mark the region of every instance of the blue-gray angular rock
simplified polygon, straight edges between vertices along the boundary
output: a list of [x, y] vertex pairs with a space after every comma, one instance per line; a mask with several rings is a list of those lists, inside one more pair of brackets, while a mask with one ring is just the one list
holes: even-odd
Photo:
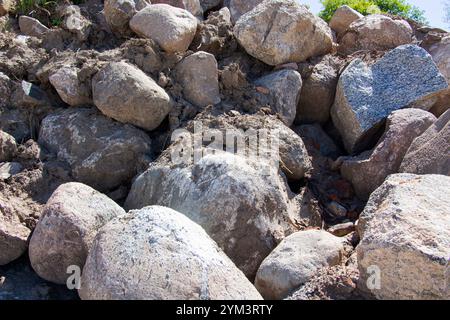
[[414, 45], [403, 45], [389, 52], [382, 58], [374, 64], [370, 66], [360, 59], [353, 60], [340, 76], [335, 101], [331, 111], [333, 122], [341, 134], [347, 151], [352, 152], [360, 151], [367, 147], [367, 142], [371, 140], [371, 136], [391, 112], [406, 107], [414, 107], [429, 110], [437, 98], [440, 91], [448, 87], [447, 81], [436, 66], [431, 57], [424, 49]]

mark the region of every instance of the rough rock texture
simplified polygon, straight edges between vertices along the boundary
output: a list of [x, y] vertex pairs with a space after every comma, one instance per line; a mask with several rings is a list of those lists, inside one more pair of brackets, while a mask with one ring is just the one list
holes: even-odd
[[330, 29], [325, 22], [311, 13], [306, 6], [300, 5], [294, 0], [283, 1], [281, 0], [269, 0], [262, 3], [241, 17], [234, 27], [234, 33], [239, 42], [249, 54], [269, 65], [276, 65], [288, 62], [301, 62], [313, 56], [322, 55], [328, 53], [332, 50], [332, 34]]
[[366, 207], [359, 220], [358, 231], [361, 237], [361, 242], [357, 248], [360, 276], [359, 287], [367, 291], [367, 279], [371, 285], [369, 266], [378, 266], [380, 273], [380, 289], [371, 290], [371, 294], [380, 299], [450, 299], [448, 276], [448, 263], [450, 243], [450, 223], [448, 190], [450, 190], [450, 177], [438, 175], [426, 175], [396, 174], [389, 177], [382, 186], [373, 193]]
[[255, 282], [255, 286], [265, 299], [281, 299], [287, 296], [291, 292], [306, 282], [320, 269], [327, 266], [332, 266], [341, 263], [344, 251], [344, 244], [342, 239], [338, 238], [323, 230], [309, 230], [295, 233], [284, 239], [275, 249], [262, 263], [258, 271]]
[[27, 248], [27, 240], [29, 235], [31, 231], [17, 221], [10, 221], [0, 213], [0, 265], [5, 265], [15, 260], [21, 256], [25, 252]]
[[0, 162], [11, 161], [14, 156], [16, 155], [17, 151], [17, 145], [15, 140], [14, 137], [7, 133], [1, 130], [0, 131]]
[[346, 5], [343, 5], [336, 10], [329, 23], [329, 26], [337, 33], [338, 37], [342, 36], [347, 30], [353, 22], [364, 17], [359, 12]]
[[[427, 50], [433, 58], [440, 71], [446, 79], [450, 85], [450, 36], [446, 36], [436, 43], [430, 46]], [[440, 98], [430, 111], [438, 117], [442, 115], [446, 110], [450, 109], [450, 88], [440, 94]]]
[[94, 104], [98, 107], [103, 114], [120, 122], [134, 125], [150, 131], [155, 129], [159, 126], [170, 111], [172, 107], [172, 103], [169, 96], [157, 83], [138, 68], [124, 62], [111, 62], [104, 67], [96, 74], [92, 80], [92, 91]]
[[183, 88], [183, 92], [184, 96], [188, 101], [201, 108], [211, 105], [219, 104], [221, 100], [219, 91], [218, 72], [217, 62], [214, 55], [200, 51], [185, 58], [178, 64], [175, 71], [177, 79], [181, 84]]
[[42, 122], [39, 138], [39, 143], [57, 156], [58, 160], [65, 162], [70, 166], [72, 175], [75, 180], [86, 184], [100, 191], [108, 191], [126, 183], [137, 174], [141, 165], [147, 162], [146, 155], [150, 153], [150, 140], [146, 134], [132, 126], [119, 124], [105, 117], [91, 109], [70, 109], [48, 115]]
[[392, 18], [382, 15], [368, 15], [352, 23], [345, 34], [342, 38], [339, 44], [339, 51], [345, 54], [350, 54], [362, 50], [385, 50], [392, 49], [398, 46], [410, 43], [412, 42], [413, 31], [408, 22], [401, 20], [393, 20]]
[[130, 24], [131, 29], [139, 35], [154, 40], [161, 48], [167, 52], [185, 52], [188, 48], [194, 38], [197, 27], [197, 19], [188, 11], [165, 4], [158, 4], [149, 6], [140, 11], [131, 19]]
[[33, 108], [42, 107], [46, 106], [50, 104], [49, 98], [46, 92], [37, 85], [24, 80], [23, 80], [18, 84], [16, 85], [11, 100], [14, 106], [23, 107], [28, 107]]
[[87, 256], [98, 230], [115, 217], [125, 214], [124, 210], [112, 200], [88, 186], [78, 183], [68, 183], [62, 185], [56, 190], [48, 201], [30, 240], [29, 255], [32, 267], [40, 277], [52, 282], [65, 285], [68, 275], [67, 268], [74, 265], [82, 269], [85, 263]]
[[82, 287], [79, 291], [81, 299], [172, 300], [238, 300], [245, 299], [258, 300], [262, 298], [253, 286], [211, 239], [202, 228], [180, 213], [165, 207], [151, 206], [114, 220], [101, 229], [95, 240], [83, 272]]
[[53, 86], [56, 90], [63, 101], [71, 106], [77, 106], [92, 103], [91, 94], [91, 89], [85, 84], [80, 82], [78, 78], [79, 69], [75, 67], [63, 67], [58, 70], [49, 77], [49, 81]]
[[9, 102], [11, 94], [13, 83], [10, 78], [6, 75], [4, 73], [0, 72], [0, 96], [2, 97], [0, 100], [0, 108], [9, 105]]
[[199, 0], [151, 0], [152, 4], [167, 4], [176, 7], [184, 9], [188, 11], [193, 15], [199, 18], [202, 18], [203, 14], [203, 9], [201, 5]]
[[0, 0], [0, 16], [3, 16], [10, 12], [12, 10], [13, 10], [16, 4], [16, 1], [14, 0]]
[[148, 170], [136, 179], [125, 203], [127, 209], [141, 208], [150, 205], [163, 205], [174, 209], [184, 214], [203, 227], [240, 269], [250, 278], [254, 276], [260, 263], [284, 236], [294, 231], [293, 222], [295, 218], [295, 204], [291, 201], [294, 195], [290, 193], [287, 185], [279, 175], [276, 169], [267, 163], [225, 152], [206, 155], [195, 164], [175, 167], [158, 163], [152, 164]]
[[20, 163], [14, 162], [0, 162], [0, 181], [8, 179], [12, 176], [21, 172], [23, 168], [23, 167]]
[[[274, 137], [278, 136], [280, 162], [279, 167], [290, 180], [299, 180], [305, 177], [312, 166], [310, 157], [302, 140], [296, 133], [284, 125], [282, 121], [273, 116], [263, 115], [237, 115], [232, 117], [208, 115], [200, 114], [195, 120], [201, 123], [203, 130], [207, 130], [212, 131], [216, 130], [221, 132], [224, 147], [221, 149], [226, 150], [226, 141], [225, 134], [228, 132], [233, 132], [239, 137], [248, 143], [257, 130], [267, 130], [267, 134], [273, 134]], [[192, 125], [187, 128], [192, 133], [194, 129]], [[259, 147], [264, 148], [263, 142]]]
[[235, 23], [239, 20], [241, 16], [250, 11], [259, 4], [265, 0], [225, 0], [225, 4], [227, 5], [229, 9], [231, 14], [232, 22]]
[[297, 105], [296, 123], [313, 123], [317, 122], [321, 123], [325, 123], [329, 120], [331, 107], [334, 101], [338, 79], [338, 65], [331, 56], [326, 56], [321, 62], [314, 66], [310, 74], [306, 78], [303, 83], [298, 106]]
[[61, 12], [62, 21], [61, 26], [66, 30], [75, 35], [81, 41], [85, 41], [88, 39], [91, 29], [92, 24], [91, 21], [82, 15], [80, 7], [76, 5], [70, 5], [63, 8]]
[[418, 107], [427, 110], [431, 107], [434, 96], [441, 90], [447, 88], [447, 82], [434, 63], [430, 55], [423, 49], [414, 45], [404, 45], [392, 50], [374, 64], [370, 66], [358, 58], [352, 61], [339, 78], [335, 102], [331, 110], [331, 114], [334, 124], [342, 136], [347, 151], [352, 152], [364, 150], [373, 134], [392, 111], [407, 107]]
[[409, 148], [400, 167], [400, 172], [406, 173], [423, 174], [435, 174], [450, 175], [450, 110], [448, 110], [426, 131], [420, 136], [415, 139]]
[[342, 176], [351, 182], [358, 196], [362, 199], [368, 199], [371, 193], [383, 183], [388, 175], [398, 172], [403, 159], [409, 147], [415, 138], [419, 136], [433, 124], [437, 120], [435, 116], [428, 112], [418, 109], [404, 109], [395, 111], [388, 117], [385, 132], [379, 143], [374, 150], [344, 161], [341, 167], [341, 172]]
[[287, 126], [291, 126], [295, 120], [297, 107], [300, 96], [300, 91], [302, 87], [302, 79], [299, 73], [294, 70], [285, 69], [271, 73], [258, 79], [254, 83], [255, 85], [266, 88], [269, 92], [267, 95], [262, 92], [259, 96], [261, 101], [267, 101], [274, 113], [278, 114], [283, 121]]
[[49, 29], [38, 20], [34, 18], [26, 16], [20, 16], [19, 19], [19, 25], [21, 32], [28, 36], [32, 36], [40, 38], [44, 36], [44, 35]]
[[129, 26], [130, 19], [136, 14], [136, 12], [144, 8], [147, 4], [145, 0], [105, 0], [104, 5], [104, 13], [105, 19], [108, 25], [112, 32], [119, 36], [130, 36], [132, 32]]
[[303, 125], [295, 127], [294, 130], [302, 139], [311, 141], [310, 143], [319, 151], [322, 156], [327, 157], [334, 159], [338, 158], [342, 153], [339, 147], [337, 147], [334, 141], [327, 135], [319, 124], [315, 124], [311, 125]]

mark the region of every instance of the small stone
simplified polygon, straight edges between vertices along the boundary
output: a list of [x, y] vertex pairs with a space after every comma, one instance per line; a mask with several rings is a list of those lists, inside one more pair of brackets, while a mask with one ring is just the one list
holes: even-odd
[[267, 88], [270, 94], [264, 94], [258, 97], [260, 98], [262, 104], [269, 104], [273, 112], [279, 115], [283, 121], [287, 126], [291, 126], [295, 119], [297, 107], [300, 96], [300, 91], [302, 87], [302, 79], [300, 75], [297, 71], [289, 69], [283, 69], [285, 70], [276, 71], [258, 79], [253, 83], [258, 87]]
[[20, 163], [14, 162], [2, 162], [4, 163], [0, 163], [0, 181], [8, 179], [12, 176], [21, 172], [23, 168], [23, 167]]
[[45, 91], [44, 91], [38, 86], [29, 82], [22, 80], [21, 84], [16, 85], [16, 88], [13, 94], [12, 102], [14, 100], [14, 105], [32, 107], [31, 108], [44, 106], [49, 104], [49, 99]]
[[353, 22], [364, 17], [359, 12], [346, 5], [343, 5], [336, 10], [329, 23], [329, 27], [338, 33], [338, 37], [342, 36]]
[[280, 299], [284, 298], [311, 278], [322, 268], [339, 264], [342, 261], [344, 253], [344, 241], [323, 230], [309, 230], [294, 233], [283, 240], [262, 263], [258, 271], [255, 282], [255, 286], [265, 299]]
[[75, 67], [63, 67], [49, 77], [49, 81], [53, 86], [56, 90], [63, 101], [71, 106], [76, 106], [88, 104], [92, 103], [90, 88], [85, 84], [79, 82], [78, 75], [79, 69]]
[[133, 16], [130, 22], [131, 29], [139, 35], [154, 40], [161, 48], [167, 52], [185, 52], [191, 43], [195, 35], [197, 28], [197, 19], [191, 13], [186, 10], [178, 8], [165, 4], [154, 4], [143, 9]]
[[31, 231], [16, 220], [11, 221], [6, 219], [1, 213], [0, 215], [0, 266], [5, 265], [17, 259], [25, 253], [27, 248], [27, 241]]
[[34, 18], [26, 16], [20, 16], [19, 19], [19, 26], [22, 33], [28, 36], [39, 37], [37, 38], [42, 38], [44, 35], [49, 29], [38, 20]]
[[334, 200], [327, 205], [327, 209], [330, 210], [333, 215], [339, 218], [345, 218], [347, 215], [347, 210], [344, 206]]
[[218, 74], [218, 69], [217, 62], [214, 55], [201, 51], [193, 54], [185, 58], [177, 65], [175, 70], [177, 79], [182, 84], [184, 97], [190, 102], [201, 108], [211, 105], [219, 104], [221, 100], [219, 91]]
[[344, 237], [355, 231], [355, 224], [352, 222], [345, 222], [347, 223], [343, 223], [335, 225], [329, 228], [328, 229], [327, 231], [332, 234], [338, 237]]
[[0, 131], [0, 162], [3, 162], [10, 161], [16, 156], [17, 152], [17, 146], [16, 141], [13, 136], [1, 130]]

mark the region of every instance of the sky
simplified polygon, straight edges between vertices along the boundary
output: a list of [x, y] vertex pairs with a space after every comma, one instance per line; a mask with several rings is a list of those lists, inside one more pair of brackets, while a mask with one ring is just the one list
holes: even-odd
[[[450, 26], [444, 22], [444, 0], [408, 0], [407, 2], [420, 8], [420, 9], [425, 11], [425, 15], [431, 26], [436, 27], [442, 28], [448, 30], [450, 29]], [[319, 0], [297, 0], [301, 3], [304, 3], [309, 5], [312, 11], [316, 14], [321, 11], [322, 7]]]

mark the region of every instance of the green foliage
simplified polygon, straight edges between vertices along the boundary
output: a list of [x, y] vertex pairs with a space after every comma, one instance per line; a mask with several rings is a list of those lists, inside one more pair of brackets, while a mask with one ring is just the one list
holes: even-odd
[[335, 11], [342, 5], [347, 5], [364, 15], [379, 13], [386, 13], [395, 15], [414, 20], [421, 23], [425, 23], [427, 22], [424, 16], [424, 12], [418, 8], [407, 3], [406, 0], [320, 0], [324, 8], [319, 15], [327, 22], [331, 19]]

